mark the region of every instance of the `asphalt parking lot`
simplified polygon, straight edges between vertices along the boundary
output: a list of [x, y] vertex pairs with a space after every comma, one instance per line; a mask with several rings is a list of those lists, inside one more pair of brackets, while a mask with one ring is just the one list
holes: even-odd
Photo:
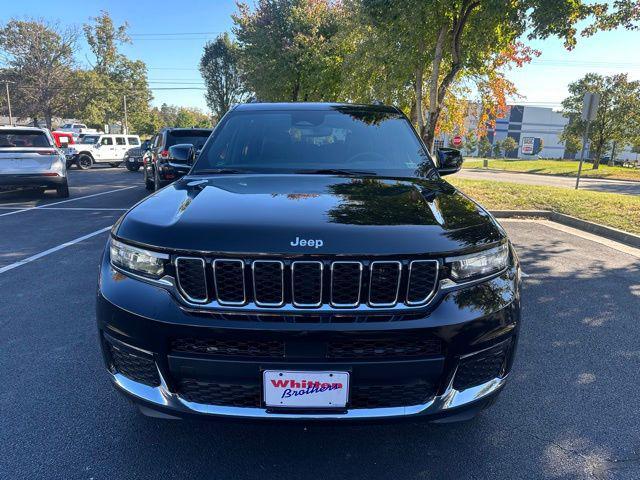
[[71, 199], [60, 201], [51, 192], [43, 196], [28, 192], [0, 192], [0, 478], [22, 479], [255, 478], [392, 478], [402, 479], [495, 478], [640, 479], [640, 257], [534, 222], [503, 221], [516, 246], [526, 274], [523, 295], [523, 322], [519, 349], [511, 381], [495, 405], [472, 422], [450, 425], [415, 423], [372, 425], [265, 424], [153, 420], [142, 416], [111, 387], [100, 358], [94, 316], [97, 264], [111, 224], [129, 207], [146, 195], [141, 174], [113, 168], [70, 172]]

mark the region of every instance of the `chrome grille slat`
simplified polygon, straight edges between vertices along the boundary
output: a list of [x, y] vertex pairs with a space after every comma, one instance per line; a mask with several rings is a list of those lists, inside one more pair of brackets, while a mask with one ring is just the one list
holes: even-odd
[[[190, 301], [197, 303], [206, 303], [208, 300], [208, 290], [206, 278], [206, 263], [203, 258], [181, 256], [175, 258], [175, 265], [178, 288], [181, 294]], [[186, 269], [192, 269], [188, 273]], [[184, 282], [181, 278], [181, 275], [184, 279]], [[193, 278], [200, 276], [202, 278]]]
[[[323, 297], [323, 263], [319, 261], [294, 261], [291, 265], [291, 290], [292, 304], [297, 307], [309, 308], [321, 306]], [[313, 266], [317, 266], [317, 273], [314, 272]], [[311, 301], [317, 297], [316, 302]]]
[[[410, 262], [409, 266], [408, 281], [406, 304], [410, 306], [421, 305], [427, 302], [435, 293], [437, 286], [437, 282], [439, 270], [439, 263], [435, 260], [415, 260]], [[422, 291], [423, 296], [419, 296]]]
[[369, 305], [373, 307], [392, 307], [397, 303], [399, 293], [402, 269], [402, 263], [398, 261], [373, 261], [370, 266], [369, 287]]
[[[362, 279], [363, 265], [361, 262], [351, 261], [336, 261], [331, 264], [331, 283], [330, 304], [334, 307], [341, 308], [356, 307], [360, 304], [360, 300], [362, 285]], [[350, 267], [348, 266], [355, 267], [357, 271], [356, 275], [357, 279], [357, 288], [355, 283], [348, 285], [341, 279], [335, 277], [340, 274], [339, 270], [344, 270], [344, 267]], [[345, 295], [342, 289], [355, 287], [355, 295], [353, 295], [354, 302], [336, 301], [337, 299], [344, 300]]]
[[[399, 310], [406, 308], [422, 308], [435, 297], [439, 285], [440, 261], [432, 259], [380, 260], [321, 260], [250, 258], [207, 258], [183, 256], [176, 256], [173, 261], [176, 273], [175, 284], [178, 293], [189, 304], [211, 307], [235, 307], [232, 309], [280, 309], [293, 312], [297, 309], [317, 312], [321, 315], [342, 310], [348, 311]], [[213, 285], [206, 285], [213, 280]]]
[[[284, 305], [284, 264], [282, 261], [268, 260], [255, 260], [252, 264], [252, 271], [254, 295], [254, 301], [258, 306], [265, 307], [279, 307]], [[279, 275], [276, 273], [279, 268]]]
[[[246, 288], [244, 274], [244, 261], [239, 259], [216, 259], [213, 263], [213, 274], [216, 293], [216, 299], [219, 304], [233, 306], [243, 305], [247, 302], [246, 293]], [[240, 269], [234, 272], [233, 269]]]

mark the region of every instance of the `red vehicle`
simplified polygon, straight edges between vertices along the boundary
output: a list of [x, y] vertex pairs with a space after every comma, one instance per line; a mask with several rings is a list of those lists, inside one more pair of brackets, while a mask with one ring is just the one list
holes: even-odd
[[54, 140], [57, 147], [60, 148], [64, 148], [75, 143], [73, 136], [71, 132], [57, 131], [52, 131], [51, 134]]

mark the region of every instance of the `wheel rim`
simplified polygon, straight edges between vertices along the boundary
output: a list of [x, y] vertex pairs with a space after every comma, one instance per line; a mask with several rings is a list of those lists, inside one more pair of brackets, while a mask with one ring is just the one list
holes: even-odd
[[91, 164], [91, 162], [89, 158], [85, 156], [84, 156], [79, 159], [79, 163], [82, 168], [88, 168]]

